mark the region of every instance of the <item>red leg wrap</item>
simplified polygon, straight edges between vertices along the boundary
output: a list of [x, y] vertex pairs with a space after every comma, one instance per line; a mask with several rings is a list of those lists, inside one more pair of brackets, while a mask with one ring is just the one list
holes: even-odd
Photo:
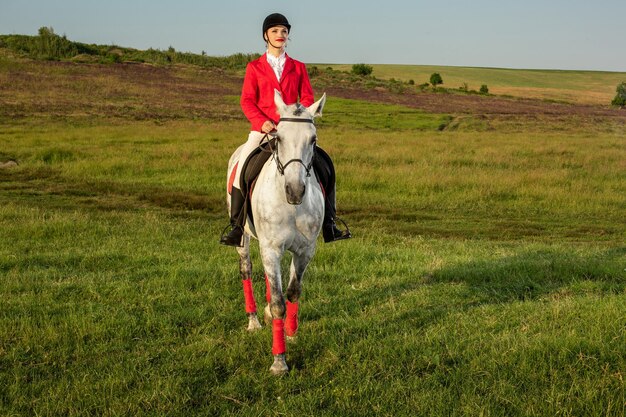
[[286, 352], [285, 343], [285, 336], [284, 321], [281, 319], [273, 319], [272, 325], [273, 329], [273, 342], [272, 351], [273, 355], [283, 354]]
[[249, 279], [242, 280], [244, 293], [245, 305], [245, 309], [246, 313], [256, 313], [257, 309], [253, 293], [252, 281], [253, 280]]
[[286, 301], [286, 311], [285, 328], [285, 332], [287, 336], [294, 336], [297, 330], [298, 326], [298, 308], [299, 304], [297, 302], [293, 303]]
[[271, 288], [269, 280], [267, 276], [267, 274], [265, 274], [266, 290], [266, 300], [268, 304], [271, 302]]

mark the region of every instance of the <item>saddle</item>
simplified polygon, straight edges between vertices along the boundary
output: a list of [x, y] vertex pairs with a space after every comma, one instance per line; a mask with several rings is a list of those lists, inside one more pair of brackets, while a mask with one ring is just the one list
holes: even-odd
[[[244, 206], [244, 210], [246, 215], [252, 224], [254, 224], [251, 206], [251, 196], [253, 192], [256, 181], [263, 167], [272, 155], [272, 150], [275, 146], [276, 139], [275, 138], [263, 143], [253, 151], [243, 163], [239, 187], [242, 192], [246, 201]], [[325, 197], [326, 197], [326, 190], [331, 186], [335, 175], [334, 166], [330, 157], [322, 148], [316, 145], [313, 160], [313, 171]], [[238, 161], [234, 166], [230, 174], [228, 184], [228, 193], [231, 194], [238, 165], [242, 161]]]

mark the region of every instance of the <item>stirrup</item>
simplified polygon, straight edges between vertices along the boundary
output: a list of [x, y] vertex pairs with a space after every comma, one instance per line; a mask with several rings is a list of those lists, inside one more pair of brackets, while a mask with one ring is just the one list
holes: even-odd
[[[241, 226], [235, 225], [230, 224], [224, 228], [221, 234], [220, 240], [220, 244], [237, 247], [243, 247], [243, 244], [241, 243], [243, 239], [243, 229]], [[229, 236], [228, 235], [233, 232], [236, 228], [242, 229], [241, 230], [241, 235], [239, 239], [239, 242], [235, 242], [234, 240], [229, 240]], [[231, 228], [231, 231], [226, 234], [226, 230], [228, 229]]]
[[[342, 223], [346, 230], [342, 231], [336, 227], [336, 221], [331, 224], [332, 230], [331, 228], [332, 236], [324, 236], [325, 243], [328, 243], [341, 240], [348, 239], [352, 237], [350, 230], [345, 221], [338, 217], [337, 216], [334, 220]], [[338, 230], [341, 234], [336, 236], [333, 229]]]
[[342, 223], [346, 230], [343, 232], [342, 233], [342, 237], [337, 239], [338, 240], [347, 239], [352, 237], [350, 230], [346, 222], [341, 219], [342, 218], [336, 217], [335, 221], [336, 220], [340, 221]]

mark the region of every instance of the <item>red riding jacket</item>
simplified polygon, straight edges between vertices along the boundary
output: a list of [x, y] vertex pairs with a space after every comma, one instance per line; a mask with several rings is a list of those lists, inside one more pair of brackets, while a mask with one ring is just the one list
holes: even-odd
[[260, 131], [264, 122], [270, 120], [276, 124], [280, 121], [274, 101], [274, 88], [281, 92], [283, 101], [287, 104], [293, 104], [299, 101], [302, 105], [307, 107], [313, 104], [314, 100], [313, 92], [305, 65], [287, 56], [281, 78], [280, 84], [273, 70], [267, 61], [267, 57], [264, 53], [260, 58], [251, 62], [247, 65], [240, 102], [244, 113], [251, 123], [251, 131]]

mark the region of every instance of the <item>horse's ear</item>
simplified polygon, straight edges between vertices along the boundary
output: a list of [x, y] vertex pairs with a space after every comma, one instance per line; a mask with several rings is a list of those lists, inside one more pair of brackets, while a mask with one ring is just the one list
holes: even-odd
[[276, 89], [274, 89], [274, 100], [277, 110], [277, 111], [281, 116], [287, 106], [284, 102], [279, 91]]
[[314, 103], [310, 106], [307, 109], [311, 115], [315, 118], [315, 117], [322, 116], [322, 112], [326, 99], [326, 94], [324, 93], [320, 100]]

